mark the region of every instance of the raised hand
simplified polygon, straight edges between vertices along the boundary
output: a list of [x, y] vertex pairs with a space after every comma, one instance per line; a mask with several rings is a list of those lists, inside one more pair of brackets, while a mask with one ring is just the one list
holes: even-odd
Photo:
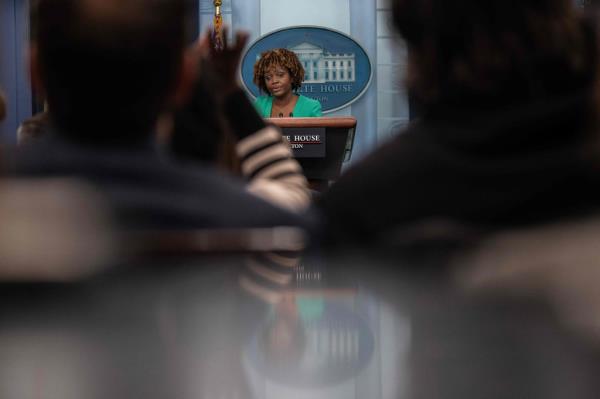
[[229, 43], [228, 38], [228, 30], [225, 26], [222, 31], [222, 48], [216, 48], [216, 38], [209, 30], [200, 41], [198, 47], [199, 52], [201, 59], [201, 67], [200, 74], [202, 79], [207, 80], [217, 96], [224, 96], [234, 90], [239, 88], [237, 73], [239, 68], [243, 51], [248, 41], [249, 35], [245, 32], [236, 31], [234, 43]]

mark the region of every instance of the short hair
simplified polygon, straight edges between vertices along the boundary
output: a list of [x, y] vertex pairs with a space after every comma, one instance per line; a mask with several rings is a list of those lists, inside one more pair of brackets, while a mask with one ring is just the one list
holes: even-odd
[[596, 54], [592, 30], [587, 28], [572, 0], [393, 0], [393, 22], [407, 44], [409, 54], [407, 84], [409, 91], [425, 106], [441, 103], [463, 103], [469, 99], [475, 101], [485, 98], [495, 102], [517, 101], [562, 94], [587, 85], [595, 78]]
[[286, 68], [291, 78], [293, 91], [297, 91], [301, 87], [303, 80], [304, 82], [305, 71], [296, 54], [288, 49], [283, 48], [279, 48], [263, 52], [260, 58], [254, 66], [254, 75], [253, 80], [255, 84], [260, 90], [261, 92], [268, 93], [268, 91], [264, 77], [266, 73], [274, 67], [278, 66]]
[[37, 0], [32, 7], [32, 40], [37, 46], [41, 77], [52, 114], [53, 123], [61, 134], [83, 141], [97, 142], [102, 141], [121, 142], [147, 139], [166, 101], [169, 92], [174, 89], [182, 63], [186, 37], [186, 26], [185, 22], [186, 0]]

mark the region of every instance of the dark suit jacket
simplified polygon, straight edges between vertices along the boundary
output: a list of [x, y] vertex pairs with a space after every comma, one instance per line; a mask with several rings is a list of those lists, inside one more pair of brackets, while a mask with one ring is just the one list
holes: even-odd
[[600, 158], [597, 144], [598, 132], [589, 126], [590, 116], [589, 91], [568, 96], [500, 107], [471, 106], [443, 108], [429, 112], [390, 142], [350, 169], [322, 198], [319, 205], [327, 218], [327, 235], [330, 242], [372, 242], [389, 238], [392, 233], [428, 221], [450, 221], [482, 228], [486, 230], [540, 223], [600, 208]]
[[310, 227], [307, 217], [301, 217], [274, 206], [246, 192], [243, 183], [208, 166], [194, 168], [182, 167], [162, 156], [152, 145], [87, 145], [71, 142], [51, 134], [18, 151], [13, 167], [14, 174], [23, 177], [54, 177], [61, 176], [81, 178], [93, 184], [105, 194], [116, 213], [119, 222], [126, 228], [180, 229], [185, 228], [221, 228], [291, 226]]

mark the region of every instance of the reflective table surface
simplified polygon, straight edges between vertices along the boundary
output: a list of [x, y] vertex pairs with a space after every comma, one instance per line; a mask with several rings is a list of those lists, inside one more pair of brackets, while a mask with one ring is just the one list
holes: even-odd
[[371, 399], [388, 398], [600, 398], [597, 383], [598, 362], [595, 347], [560, 324], [553, 309], [539, 300], [465, 296], [451, 287], [441, 274], [414, 272], [420, 268], [398, 259], [348, 253], [336, 256], [314, 256], [301, 259], [285, 254], [257, 254], [253, 256], [169, 258], [123, 264], [95, 277], [72, 283], [0, 283], [0, 397], [4, 399], [159, 398], [237, 399], [242, 398], [280, 399], [285, 398]]

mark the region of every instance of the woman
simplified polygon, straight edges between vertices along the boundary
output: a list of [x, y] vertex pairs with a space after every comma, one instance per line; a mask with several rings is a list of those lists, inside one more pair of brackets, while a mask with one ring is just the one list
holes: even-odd
[[296, 93], [304, 80], [305, 71], [297, 57], [292, 51], [282, 48], [267, 51], [261, 54], [261, 59], [254, 65], [254, 82], [259, 88], [261, 92], [269, 94], [259, 97], [254, 104], [263, 118], [278, 117], [318, 117], [322, 116], [321, 106], [319, 102]]

